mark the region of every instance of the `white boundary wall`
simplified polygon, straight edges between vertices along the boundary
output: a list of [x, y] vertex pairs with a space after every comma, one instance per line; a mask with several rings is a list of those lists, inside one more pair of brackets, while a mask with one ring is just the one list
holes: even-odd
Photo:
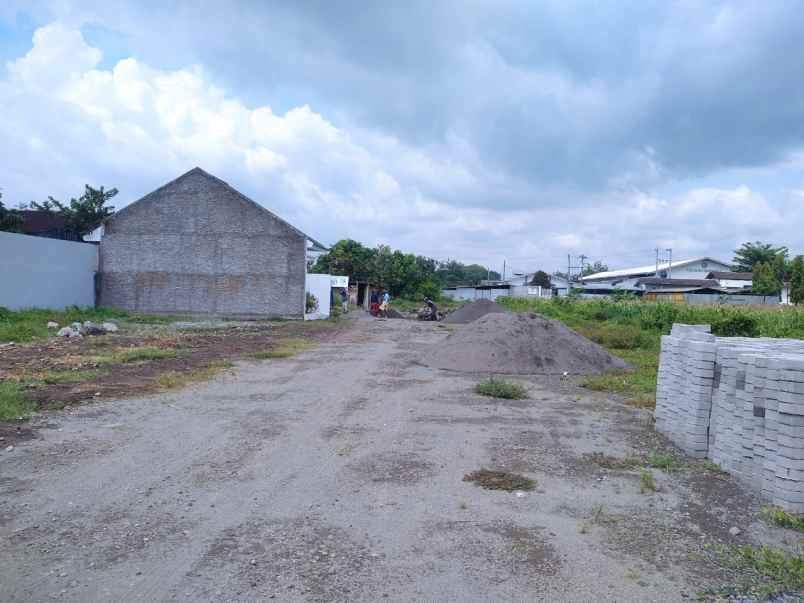
[[42, 308], [61, 309], [68, 305], [85, 306], [95, 306], [95, 287], [94, 280], [98, 265], [98, 246], [86, 243], [80, 243], [12, 233], [0, 232], [0, 305], [13, 310], [36, 307]]
[[318, 308], [316, 312], [310, 313], [305, 313], [305, 320], [311, 320], [324, 319], [330, 317], [331, 305], [331, 300], [332, 276], [328, 274], [307, 274], [305, 283], [306, 287], [306, 292], [314, 295], [318, 301]]

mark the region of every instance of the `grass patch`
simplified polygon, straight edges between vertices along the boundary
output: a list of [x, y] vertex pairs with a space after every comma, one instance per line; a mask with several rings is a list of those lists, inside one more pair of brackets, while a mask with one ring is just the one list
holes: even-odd
[[34, 405], [26, 396], [20, 383], [13, 381], [2, 381], [0, 384], [0, 420], [14, 420], [23, 417], [28, 417], [33, 410]]
[[518, 400], [527, 398], [527, 389], [520, 384], [499, 379], [493, 378], [488, 379], [476, 385], [474, 391], [478, 394], [485, 396], [496, 398]]
[[620, 371], [587, 377], [581, 381], [581, 385], [590, 390], [616, 393], [626, 399], [630, 404], [642, 408], [655, 408], [656, 377], [658, 368], [658, 350], [649, 349], [629, 350], [616, 350], [616, 355], [630, 363], [634, 368], [630, 370]]
[[0, 306], [0, 342], [25, 342], [56, 335], [56, 330], [47, 328], [47, 321], [56, 321], [61, 327], [69, 325], [74, 322], [83, 322], [89, 320], [98, 323], [111, 319], [124, 319], [128, 317], [127, 313], [123, 311], [109, 308], [83, 308], [72, 306], [60, 311], [37, 308], [13, 311]]
[[163, 359], [170, 358], [174, 358], [178, 356], [178, 351], [174, 349], [166, 349], [147, 346], [135, 347], [118, 349], [115, 353], [111, 355], [112, 361], [118, 363], [124, 363]]
[[804, 514], [792, 514], [778, 508], [767, 507], [762, 509], [761, 516], [767, 521], [778, 526], [794, 530], [800, 532], [804, 532]]
[[25, 374], [21, 381], [38, 385], [73, 384], [93, 380], [108, 373], [104, 371], [94, 370], [52, 370], [35, 373]]
[[[714, 548], [714, 561], [739, 573], [739, 581], [737, 586], [728, 590], [727, 594], [731, 596], [747, 595], [759, 600], [765, 600], [777, 594], [785, 593], [792, 594], [800, 593], [804, 586], [804, 557], [799, 553], [791, 553], [765, 545], [759, 546], [745, 545], [730, 548], [719, 546]], [[708, 592], [702, 594], [712, 595], [724, 594]]]
[[209, 380], [221, 372], [234, 366], [232, 362], [226, 361], [217, 361], [200, 368], [185, 372], [172, 371], [159, 375], [155, 381], [156, 385], [162, 389], [173, 389], [185, 387], [190, 384]]
[[641, 465], [641, 462], [639, 458], [633, 457], [619, 458], [610, 456], [600, 452], [594, 452], [594, 453], [583, 455], [587, 460], [603, 468], [611, 470], [628, 470], [633, 469]]
[[703, 469], [710, 472], [717, 474], [726, 474], [726, 472], [718, 465], [709, 459], [703, 459], [700, 464]]
[[250, 354], [250, 358], [257, 360], [288, 358], [305, 351], [313, 346], [313, 342], [305, 339], [298, 338], [294, 339], [282, 339], [277, 341], [274, 347], [268, 350], [260, 351]]
[[656, 451], [652, 451], [647, 458], [647, 463], [649, 467], [660, 469], [668, 473], [678, 469], [678, 462], [672, 455]]
[[483, 469], [464, 475], [463, 481], [473, 482], [485, 489], [510, 491], [525, 490], [533, 490], [536, 486], [535, 480], [530, 479], [518, 474]]
[[652, 472], [648, 470], [642, 470], [640, 473], [640, 493], [644, 494], [649, 493], [657, 492], [659, 489]]

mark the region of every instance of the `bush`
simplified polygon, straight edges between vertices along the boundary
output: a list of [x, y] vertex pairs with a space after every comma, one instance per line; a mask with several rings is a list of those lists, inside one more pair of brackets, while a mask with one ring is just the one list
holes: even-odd
[[441, 288], [439, 284], [429, 279], [420, 285], [417, 292], [418, 296], [422, 298], [427, 297], [434, 301], [438, 301], [441, 296]]
[[758, 321], [755, 317], [747, 315], [734, 315], [725, 317], [717, 321], [712, 324], [712, 331], [715, 335], [733, 337], [758, 337], [760, 333]]
[[523, 399], [527, 397], [527, 391], [525, 387], [517, 383], [510, 382], [493, 378], [491, 378], [476, 385], [475, 392], [481, 395], [497, 398], [508, 399]]
[[306, 313], [312, 313], [316, 311], [319, 307], [319, 303], [317, 297], [313, 294], [307, 291], [306, 296]]

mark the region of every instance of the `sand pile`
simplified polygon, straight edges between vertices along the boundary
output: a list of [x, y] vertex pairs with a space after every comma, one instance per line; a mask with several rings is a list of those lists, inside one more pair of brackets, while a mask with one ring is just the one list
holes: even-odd
[[493, 301], [486, 299], [482, 299], [470, 303], [449, 314], [442, 322], [449, 324], [466, 324], [474, 321], [481, 317], [491, 313], [505, 313], [509, 311]]
[[466, 372], [518, 374], [592, 374], [612, 370], [628, 368], [628, 364], [607, 352], [604, 348], [573, 331], [557, 321], [545, 318], [536, 314], [518, 314], [505, 312], [487, 314], [449, 336], [425, 356], [426, 363], [433, 367]]

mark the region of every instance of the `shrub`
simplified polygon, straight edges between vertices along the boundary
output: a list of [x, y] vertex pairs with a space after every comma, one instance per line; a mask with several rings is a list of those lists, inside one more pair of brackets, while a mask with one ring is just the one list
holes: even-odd
[[735, 314], [737, 315], [727, 316], [717, 321], [712, 324], [712, 332], [716, 335], [734, 337], [738, 336], [743, 337], [758, 337], [760, 333], [757, 319], [753, 316], [741, 314]]
[[315, 312], [319, 307], [319, 303], [317, 297], [313, 294], [307, 291], [306, 296], [306, 308], [305, 310], [307, 314]]
[[426, 297], [434, 301], [438, 301], [441, 296], [441, 288], [439, 284], [431, 280], [427, 280], [418, 287], [417, 295], [422, 298]]
[[497, 398], [508, 399], [523, 399], [527, 397], [527, 391], [525, 387], [520, 384], [493, 378], [491, 378], [476, 385], [475, 392], [481, 395]]

